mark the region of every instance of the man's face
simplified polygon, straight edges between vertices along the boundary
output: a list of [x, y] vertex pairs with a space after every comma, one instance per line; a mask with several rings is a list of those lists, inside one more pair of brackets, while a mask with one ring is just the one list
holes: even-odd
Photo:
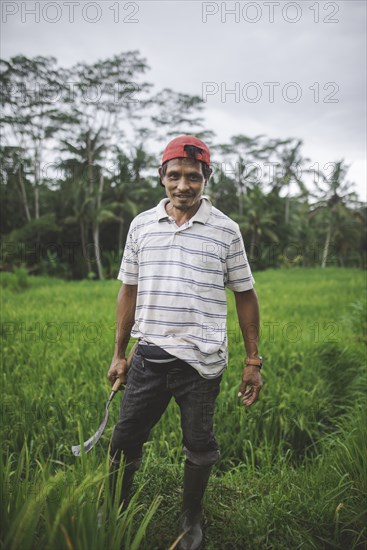
[[193, 159], [179, 158], [168, 161], [166, 169], [166, 173], [163, 177], [160, 167], [159, 172], [162, 183], [165, 187], [167, 196], [174, 208], [183, 211], [187, 211], [194, 206], [200, 201], [206, 182], [203, 175], [201, 162]]

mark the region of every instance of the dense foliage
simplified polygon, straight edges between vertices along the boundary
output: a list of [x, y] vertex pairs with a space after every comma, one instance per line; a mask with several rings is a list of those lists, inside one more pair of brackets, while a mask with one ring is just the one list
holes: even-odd
[[10, 270], [24, 265], [30, 273], [55, 275], [67, 278], [108, 278], [116, 275], [130, 222], [137, 213], [153, 206], [165, 195], [156, 175], [161, 151], [168, 139], [179, 134], [192, 133], [206, 140], [212, 149], [214, 172], [206, 190], [214, 204], [238, 222], [244, 237], [251, 264], [255, 270], [281, 266], [364, 266], [366, 242], [366, 207], [359, 202], [347, 177], [347, 166], [343, 160], [333, 159], [322, 167], [303, 156], [301, 140], [294, 138], [285, 140], [260, 136], [234, 135], [228, 143], [221, 143], [205, 125], [203, 110], [205, 105], [201, 98], [167, 89], [154, 91], [151, 83], [143, 79], [149, 67], [138, 51], [130, 51], [92, 64], [80, 63], [68, 69], [58, 66], [55, 58], [39, 56], [31, 59], [21, 56], [1, 61], [2, 145], [0, 149], [1, 171], [1, 270]]

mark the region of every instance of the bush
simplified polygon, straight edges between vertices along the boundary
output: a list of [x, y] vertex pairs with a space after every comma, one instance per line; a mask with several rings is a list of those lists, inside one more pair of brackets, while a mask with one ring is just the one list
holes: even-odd
[[24, 268], [18, 268], [11, 272], [0, 273], [0, 286], [16, 292], [23, 290], [29, 287], [29, 278], [27, 270]]

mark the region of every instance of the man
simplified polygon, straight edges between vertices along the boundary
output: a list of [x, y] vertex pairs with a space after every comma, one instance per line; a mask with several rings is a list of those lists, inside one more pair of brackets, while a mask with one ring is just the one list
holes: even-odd
[[[180, 529], [185, 533], [178, 548], [191, 550], [200, 547], [202, 539], [200, 522], [202, 500], [212, 466], [219, 460], [219, 450], [213, 431], [214, 406], [223, 373], [227, 365], [226, 304], [226, 286], [234, 291], [238, 318], [247, 353], [239, 394], [245, 406], [250, 406], [257, 400], [262, 385], [260, 371], [262, 360], [258, 353], [259, 309], [250, 269], [238, 225], [213, 206], [203, 192], [211, 174], [209, 149], [202, 141], [192, 136], [182, 136], [172, 140], [164, 151], [159, 175], [167, 196], [155, 207], [138, 215], [131, 224], [118, 278], [124, 282], [117, 299], [117, 335], [114, 354], [108, 375], [112, 385], [118, 376], [126, 383], [119, 420], [114, 429], [110, 447], [112, 472], [117, 470], [123, 453], [125, 464], [121, 499], [126, 505], [134, 474], [140, 465], [143, 445], [173, 396], [180, 408], [184, 452], [186, 456], [184, 471], [184, 490]], [[126, 374], [126, 349], [131, 335], [139, 339], [138, 349], [130, 369]]]

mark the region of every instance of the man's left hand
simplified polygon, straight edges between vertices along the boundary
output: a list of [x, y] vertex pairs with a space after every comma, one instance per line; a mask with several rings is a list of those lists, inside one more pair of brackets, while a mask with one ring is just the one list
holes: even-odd
[[249, 365], [244, 368], [242, 378], [242, 383], [239, 390], [238, 397], [241, 397], [243, 403], [246, 407], [250, 406], [258, 400], [259, 394], [262, 387], [262, 381], [261, 377], [260, 370], [257, 366]]

